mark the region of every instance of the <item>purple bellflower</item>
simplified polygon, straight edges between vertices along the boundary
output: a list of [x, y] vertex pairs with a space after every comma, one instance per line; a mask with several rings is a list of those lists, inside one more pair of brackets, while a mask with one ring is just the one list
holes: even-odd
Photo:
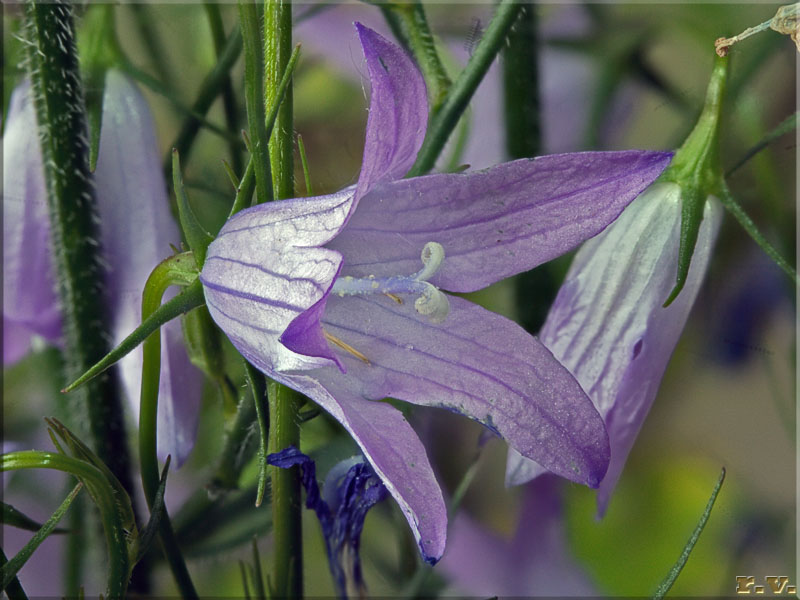
[[267, 463], [284, 469], [299, 465], [302, 484], [306, 492], [306, 507], [316, 512], [321, 526], [331, 571], [340, 598], [366, 597], [359, 556], [360, 538], [367, 512], [376, 504], [387, 497], [388, 491], [370, 465], [360, 456], [353, 457], [337, 464], [329, 471], [321, 494], [316, 478], [316, 468], [313, 459], [291, 446], [282, 451], [268, 456]]
[[372, 89], [362, 168], [356, 185], [331, 195], [272, 202], [240, 212], [228, 221], [210, 247], [200, 276], [210, 314], [240, 352], [266, 375], [309, 396], [344, 425], [404, 512], [425, 558], [434, 563], [445, 549], [446, 513], [442, 494], [420, 440], [397, 409], [379, 400], [389, 397], [421, 405], [445, 408], [481, 422], [526, 456], [574, 481], [595, 487], [605, 474], [609, 452], [603, 422], [576, 381], [542, 344], [516, 324], [447, 292], [470, 292], [556, 257], [605, 228], [666, 166], [670, 154], [639, 151], [556, 155], [505, 163], [485, 171], [400, 179], [411, 167], [425, 135], [428, 116], [425, 84], [414, 63], [400, 48], [357, 23]]
[[[598, 514], [603, 515], [637, 435], [657, 393], [661, 379], [683, 329], [704, 277], [723, 212], [717, 198], [709, 197], [705, 204], [703, 219], [684, 289], [667, 308], [662, 306], [675, 285], [681, 229], [681, 188], [677, 183], [663, 182], [652, 186], [629, 206], [615, 222], [599, 235], [585, 243], [577, 253], [540, 333], [540, 339], [560, 362], [574, 374], [605, 420], [611, 445], [611, 459], [608, 471], [599, 488]], [[506, 473], [507, 484], [525, 483], [545, 471], [540, 465], [511, 448]]]
[[[142, 289], [151, 271], [170, 251], [170, 244], [180, 244], [180, 235], [170, 212], [151, 115], [144, 99], [132, 83], [117, 71], [107, 72], [101, 135], [95, 180], [103, 257], [108, 267], [106, 280], [112, 343], [117, 344], [140, 322]], [[3, 294], [4, 364], [10, 364], [26, 354], [34, 333], [49, 342], [58, 344], [61, 336], [61, 318], [50, 254], [50, 232], [40, 149], [36, 132], [36, 119], [30, 96], [30, 86], [26, 83], [13, 92], [4, 136], [3, 249], [4, 253]], [[158, 451], [163, 458], [170, 453], [178, 465], [184, 461], [193, 446], [199, 412], [202, 378], [191, 364], [183, 344], [180, 322], [171, 323], [162, 328], [162, 357], [158, 427]], [[120, 361], [123, 387], [135, 415], [138, 415], [142, 357], [140, 348]]]

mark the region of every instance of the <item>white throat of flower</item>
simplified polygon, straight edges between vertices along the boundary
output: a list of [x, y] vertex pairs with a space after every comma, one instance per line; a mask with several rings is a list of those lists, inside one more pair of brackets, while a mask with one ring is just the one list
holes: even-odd
[[446, 257], [442, 245], [436, 242], [427, 242], [423, 248], [421, 255], [423, 268], [413, 275], [378, 278], [371, 276], [364, 278], [356, 278], [349, 276], [341, 277], [334, 282], [332, 292], [342, 297], [350, 295], [384, 294], [402, 303], [400, 296], [409, 294], [418, 296], [414, 303], [415, 310], [420, 314], [428, 317], [431, 322], [438, 323], [443, 322], [449, 313], [450, 306], [446, 295], [428, 281], [441, 267]]

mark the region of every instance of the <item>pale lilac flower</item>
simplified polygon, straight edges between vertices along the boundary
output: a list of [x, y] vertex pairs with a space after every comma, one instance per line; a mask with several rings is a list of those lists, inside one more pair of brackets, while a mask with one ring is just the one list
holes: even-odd
[[[120, 72], [107, 72], [102, 126], [95, 180], [103, 258], [108, 268], [106, 284], [113, 345], [117, 344], [140, 323], [142, 289], [152, 269], [172, 252], [170, 244], [180, 244], [180, 234], [170, 213], [150, 111], [137, 89]], [[30, 87], [26, 82], [13, 93], [4, 137], [3, 248], [4, 254], [3, 289], [4, 364], [9, 364], [26, 354], [33, 333], [57, 344], [61, 335], [61, 318], [50, 254], [50, 232], [44, 182], [34, 111], [30, 97]], [[193, 447], [199, 411], [202, 377], [191, 365], [183, 344], [180, 323], [176, 321], [162, 328], [162, 368], [158, 422], [158, 451], [163, 458], [168, 454], [180, 465]], [[138, 413], [142, 356], [139, 348], [121, 361], [123, 388], [136, 416]]]
[[338, 594], [341, 598], [356, 597], [366, 597], [359, 555], [360, 538], [367, 512], [376, 504], [387, 497], [388, 491], [370, 465], [360, 455], [337, 463], [328, 473], [321, 494], [316, 478], [316, 467], [314, 461], [291, 445], [282, 451], [268, 456], [266, 461], [271, 465], [283, 468], [300, 467], [302, 485], [306, 491], [306, 507], [315, 511], [321, 526], [331, 571]]
[[[662, 307], [676, 283], [681, 222], [681, 189], [676, 183], [659, 183], [652, 186], [629, 206], [615, 222], [599, 235], [585, 243], [578, 252], [540, 333], [540, 339], [577, 379], [605, 420], [611, 444], [611, 463], [599, 489], [598, 514], [603, 514], [637, 435], [657, 393], [661, 379], [687, 319], [705, 274], [722, 215], [722, 207], [717, 199], [709, 197], [705, 205], [703, 220], [685, 286], [672, 304]], [[507, 468], [507, 482], [513, 485], [528, 481], [547, 470], [511, 449]]]
[[309, 396], [334, 416], [352, 435], [405, 514], [425, 557], [435, 562], [444, 549], [446, 518], [443, 498], [421, 442], [398, 410], [380, 400], [391, 397], [417, 404], [445, 408], [477, 420], [507, 440], [510, 445], [564, 477], [594, 487], [605, 474], [608, 448], [602, 420], [578, 384], [541, 343], [514, 323], [443, 291], [470, 292], [551, 259], [601, 231], [667, 165], [669, 154], [639, 151], [556, 155], [507, 163], [482, 172], [399, 179], [410, 169], [425, 134], [428, 114], [424, 81], [408, 55], [374, 32], [357, 24], [372, 88], [362, 169], [357, 185], [334, 194], [265, 204], [241, 212], [228, 221], [210, 247], [201, 275], [209, 312], [240, 352], [263, 373]]
[[505, 538], [481, 525], [462, 512], [455, 518], [450, 530], [448, 548], [438, 568], [451, 584], [442, 596], [454, 595], [477, 597], [528, 597], [535, 596], [564, 597], [597, 595], [584, 572], [570, 553], [567, 542], [562, 502], [562, 481], [551, 475], [546, 475], [529, 484], [523, 489], [522, 505], [512, 536]]

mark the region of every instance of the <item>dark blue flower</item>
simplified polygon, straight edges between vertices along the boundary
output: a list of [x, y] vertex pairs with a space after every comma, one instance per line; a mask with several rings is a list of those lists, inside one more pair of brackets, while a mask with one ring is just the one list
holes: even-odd
[[320, 522], [329, 559], [329, 565], [339, 597], [363, 597], [364, 587], [359, 556], [360, 538], [366, 515], [370, 508], [388, 496], [388, 491], [374, 470], [360, 455], [343, 461], [332, 468], [327, 477], [321, 494], [316, 478], [316, 467], [314, 461], [295, 447], [291, 446], [267, 457], [268, 464], [282, 468], [290, 468], [297, 465], [300, 469], [302, 485], [306, 491], [306, 507], [315, 511]]

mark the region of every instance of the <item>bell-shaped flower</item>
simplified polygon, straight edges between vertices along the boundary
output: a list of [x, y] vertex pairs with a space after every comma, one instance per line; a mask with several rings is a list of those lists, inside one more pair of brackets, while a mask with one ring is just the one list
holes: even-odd
[[[719, 153], [719, 120], [727, 75], [727, 61], [717, 60], [708, 87], [704, 109], [695, 127], [660, 180], [633, 202], [612, 225], [579, 249], [539, 335], [541, 340], [580, 383], [604, 419], [612, 448], [609, 469], [599, 487], [598, 514], [603, 516], [635, 439], [655, 398], [664, 373], [704, 279], [724, 209], [715, 194], [724, 189]], [[524, 483], [552, 468], [510, 449], [506, 475], [507, 484]]]
[[[140, 322], [142, 289], [152, 269], [171, 252], [170, 244], [180, 244], [180, 234], [170, 213], [165, 184], [161, 170], [153, 123], [147, 104], [135, 86], [117, 71], [107, 72], [101, 134], [95, 180], [102, 254], [107, 267], [106, 279], [108, 314], [113, 343], [118, 343]], [[61, 318], [50, 252], [50, 232], [41, 155], [29, 84], [25, 83], [13, 92], [3, 140], [4, 159], [3, 222], [3, 296], [4, 364], [12, 363], [27, 353], [33, 333], [52, 343], [58, 343], [61, 335]], [[176, 321], [162, 328], [162, 357], [158, 427], [158, 447], [160, 456], [171, 454], [179, 465], [193, 447], [199, 410], [202, 379], [190, 362], [183, 344], [180, 323]], [[122, 388], [137, 415], [143, 354], [140, 348], [121, 361]]]
[[[681, 189], [677, 183], [657, 183], [640, 196], [603, 233], [584, 244], [578, 252], [540, 333], [540, 339], [560, 362], [576, 377], [605, 420], [611, 444], [611, 460], [608, 471], [599, 488], [598, 511], [603, 514], [636, 437], [657, 393], [662, 377], [688, 317], [704, 277], [723, 212], [721, 204], [714, 197], [708, 200], [687, 280], [683, 290], [669, 306], [662, 307], [675, 285], [681, 229]], [[544, 471], [540, 466], [512, 450], [507, 467], [507, 483], [522, 484]]]
[[282, 468], [297, 466], [301, 469], [301, 481], [306, 493], [306, 507], [315, 511], [321, 526], [331, 571], [339, 598], [366, 597], [359, 555], [360, 538], [367, 512], [388, 495], [387, 489], [369, 464], [360, 455], [340, 462], [328, 472], [321, 494], [316, 478], [316, 467], [313, 459], [291, 446], [282, 451], [268, 456], [267, 463]]
[[462, 174], [441, 174], [405, 179], [425, 136], [428, 114], [424, 81], [408, 55], [371, 30], [357, 25], [372, 88], [362, 169], [355, 186], [330, 195], [268, 203], [238, 213], [226, 223], [210, 247], [200, 276], [210, 314], [238, 349], [262, 373], [311, 397], [347, 429], [406, 515], [425, 558], [433, 562], [443, 554], [447, 511], [422, 443], [398, 410], [381, 400], [390, 397], [416, 404], [444, 408], [478, 420], [519, 451], [573, 481], [596, 487], [606, 471], [609, 450], [602, 420], [577, 382], [540, 342], [514, 323], [447, 292], [471, 292], [560, 255], [605, 228], [665, 167], [669, 154], [641, 151], [555, 155], [506, 163], [484, 171]]

